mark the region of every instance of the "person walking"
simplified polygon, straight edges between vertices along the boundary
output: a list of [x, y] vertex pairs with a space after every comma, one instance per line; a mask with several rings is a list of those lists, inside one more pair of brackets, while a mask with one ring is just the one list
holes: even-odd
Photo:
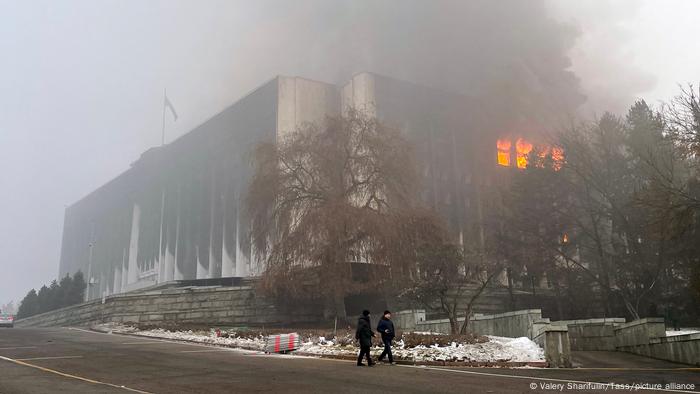
[[391, 320], [391, 311], [386, 310], [383, 315], [379, 322], [377, 327], [377, 331], [381, 333], [382, 341], [384, 345], [384, 350], [378, 358], [379, 363], [387, 356], [390, 364], [394, 366], [393, 356], [391, 350], [392, 342], [395, 336], [395, 331], [393, 323]]
[[358, 321], [356, 334], [355, 338], [359, 341], [360, 347], [360, 351], [357, 362], [357, 366], [363, 366], [362, 359], [366, 356], [369, 367], [375, 365], [371, 358], [370, 351], [372, 344], [372, 339], [375, 335], [371, 329], [370, 318], [370, 314], [369, 310], [364, 310]]

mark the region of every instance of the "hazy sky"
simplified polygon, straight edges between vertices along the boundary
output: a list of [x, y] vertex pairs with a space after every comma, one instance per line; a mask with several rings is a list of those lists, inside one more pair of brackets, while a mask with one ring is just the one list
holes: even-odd
[[[276, 74], [300, 75], [335, 82], [348, 78], [352, 72], [363, 71], [338, 60], [336, 47], [352, 48], [343, 54], [374, 56], [362, 49], [368, 37], [362, 31], [363, 8], [370, 2], [345, 0], [267, 1], [59, 1], [0, 0], [0, 252], [0, 303], [21, 299], [30, 288], [40, 286], [57, 276], [64, 208], [123, 171], [145, 150], [160, 143], [163, 88], [181, 116], [175, 124], [170, 117], [166, 126], [169, 140], [189, 130]], [[675, 94], [678, 83], [700, 82], [700, 26], [695, 19], [700, 13], [700, 1], [639, 0], [635, 1], [548, 1], [550, 17], [567, 24], [576, 32], [573, 47], [566, 51], [588, 101], [580, 112], [586, 116], [606, 109], [623, 110], [635, 96], [656, 103]], [[383, 12], [392, 9], [393, 3], [382, 2]], [[411, 12], [405, 22], [411, 26]]]

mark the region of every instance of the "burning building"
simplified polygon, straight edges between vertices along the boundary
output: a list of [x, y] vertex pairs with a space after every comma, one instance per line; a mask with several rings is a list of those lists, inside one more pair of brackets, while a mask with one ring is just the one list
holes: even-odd
[[[256, 276], [265, 269], [251, 248], [249, 225], [244, 213], [243, 204], [251, 176], [250, 153], [259, 141], [271, 140], [308, 122], [323, 122], [326, 116], [337, 114], [350, 107], [367, 111], [385, 123], [401, 129], [415, 145], [423, 181], [422, 199], [446, 218], [457, 239], [461, 240], [478, 230], [480, 187], [503, 167], [524, 168], [534, 145], [522, 137], [500, 137], [503, 127], [481, 105], [477, 98], [438, 90], [370, 73], [359, 73], [342, 86], [295, 77], [277, 76], [173, 142], [147, 151], [123, 173], [66, 209], [59, 275], [83, 271], [90, 280], [88, 298], [128, 291], [174, 280]], [[547, 148], [554, 157], [554, 148]]]

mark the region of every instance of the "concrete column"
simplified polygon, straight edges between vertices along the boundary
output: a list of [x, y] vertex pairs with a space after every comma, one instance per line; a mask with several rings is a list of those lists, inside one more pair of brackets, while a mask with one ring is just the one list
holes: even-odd
[[[234, 263], [228, 250], [225, 240], [222, 246], [222, 272], [221, 277], [230, 277], [235, 275], [234, 270]], [[223, 235], [223, 239], [226, 240], [226, 227], [224, 223]]]
[[217, 193], [216, 186], [216, 180], [214, 168], [212, 168], [210, 194], [210, 217], [209, 240], [208, 254], [209, 256], [209, 263], [207, 277], [210, 278], [214, 278], [218, 276], [215, 272], [216, 265], [216, 259], [214, 251], [214, 246], [215, 226]]
[[200, 259], [199, 245], [198, 247], [198, 244], [195, 248], [197, 267], [196, 275], [196, 279], [204, 279], [208, 277], [208, 271], [204, 266]]
[[372, 117], [376, 116], [376, 105], [375, 80], [373, 75], [369, 73], [361, 73], [352, 77], [351, 81], [342, 88], [341, 93], [341, 104], [344, 115], [348, 109], [352, 107], [358, 110], [365, 112], [368, 116]]
[[173, 264], [174, 266], [174, 280], [180, 280], [184, 279], [184, 274], [180, 271], [178, 261], [179, 246], [180, 224], [180, 213], [179, 200], [178, 203], [178, 209], [176, 223], [175, 247], [174, 260]]
[[157, 272], [158, 270], [157, 282], [160, 283], [165, 281], [165, 257], [164, 253], [159, 253], [159, 257], [157, 263]]
[[172, 281], [174, 278], [174, 267], [175, 257], [170, 251], [169, 247], [166, 246], [164, 261], [165, 265], [164, 270], [164, 281]]
[[571, 356], [570, 345], [567, 326], [557, 326], [545, 328], [537, 337], [534, 338], [534, 342], [544, 349], [546, 359], [549, 368], [571, 368]]
[[236, 276], [240, 277], [244, 277], [249, 276], [248, 265], [248, 260], [245, 255], [241, 249], [241, 231], [240, 214], [239, 216], [240, 208], [240, 196], [237, 196], [236, 200], [238, 207], [236, 214]]
[[128, 259], [127, 250], [126, 247], [123, 251], [122, 268], [122, 275], [120, 288], [123, 293], [126, 289], [128, 282]]
[[159, 234], [159, 240], [156, 267], [158, 273], [157, 276], [157, 282], [162, 282], [164, 278], [163, 271], [164, 273], [163, 254], [162, 250], [164, 239], [164, 226], [165, 204], [165, 189], [163, 189], [161, 197], [160, 219]]
[[109, 287], [107, 283], [107, 276], [105, 272], [104, 271], [100, 273], [100, 284], [99, 282], [100, 295], [107, 294], [109, 293]]
[[140, 208], [138, 204], [134, 204], [133, 208], [129, 249], [128, 270], [128, 285], [138, 281], [138, 266], [137, 262], [138, 248], [139, 237], [140, 217]]
[[121, 289], [122, 269], [122, 263], [119, 263], [115, 265], [114, 270], [114, 277], [113, 292], [114, 294], [121, 293]]
[[[236, 274], [234, 271], [235, 270], [234, 261], [233, 261], [226, 245], [227, 244], [226, 240], [229, 235], [228, 232], [230, 230], [228, 227], [228, 214], [227, 210], [231, 208], [227, 206], [227, 197], [228, 196], [224, 195], [223, 204], [223, 208], [222, 251], [222, 268], [221, 277], [230, 277]], [[233, 236], [236, 236], [235, 232]]]

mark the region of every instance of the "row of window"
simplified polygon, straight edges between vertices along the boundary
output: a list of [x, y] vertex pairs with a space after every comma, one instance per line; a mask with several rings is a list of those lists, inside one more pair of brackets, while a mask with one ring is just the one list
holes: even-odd
[[[502, 166], [511, 167], [514, 157], [515, 167], [522, 169], [527, 168], [528, 164], [529, 156], [533, 150], [534, 146], [532, 143], [522, 138], [518, 138], [513, 145], [512, 140], [505, 138], [497, 139], [496, 145], [497, 151], [497, 163]], [[537, 146], [537, 154], [541, 159], [551, 155], [554, 169], [558, 170], [562, 165], [564, 158], [564, 154], [562, 149], [558, 147], [554, 147], [546, 145]]]

